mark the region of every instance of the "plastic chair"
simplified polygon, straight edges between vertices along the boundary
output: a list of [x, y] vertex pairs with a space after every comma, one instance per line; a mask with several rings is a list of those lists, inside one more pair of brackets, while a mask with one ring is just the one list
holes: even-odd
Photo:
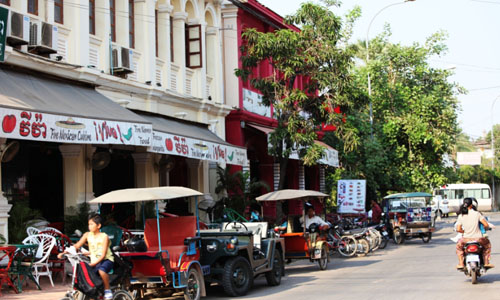
[[3, 261], [4, 257], [5, 258], [9, 259], [6, 265], [0, 265], [0, 297], [1, 295], [1, 288], [5, 282], [8, 286], [9, 286], [13, 288], [16, 293], [20, 293], [16, 287], [11, 279], [9, 274], [13, 259], [16, 248], [13, 246], [1, 246], [0, 249], [0, 261]]
[[69, 237], [62, 233], [56, 230], [45, 228], [48, 229], [43, 231], [39, 234], [46, 234], [52, 236], [56, 239], [56, 243], [54, 247], [51, 252], [51, 254], [48, 261], [50, 265], [53, 274], [61, 273], [62, 275], [63, 284], [65, 284], [65, 278], [66, 280], [65, 271], [65, 264], [66, 260], [57, 258], [58, 253], [63, 252], [67, 248], [71, 246], [71, 241]]
[[46, 227], [42, 229], [43, 232], [50, 231], [52, 231], [59, 234], [62, 234], [62, 232], [56, 228], [52, 227]]
[[30, 236], [23, 240], [22, 244], [38, 244], [38, 248], [36, 252], [35, 259], [32, 266], [34, 272], [34, 276], [38, 284], [40, 276], [48, 276], [53, 288], [54, 286], [52, 278], [52, 272], [48, 260], [52, 250], [56, 243], [56, 239], [52, 236], [45, 234], [38, 234], [40, 235]]
[[41, 231], [41, 230], [35, 227], [29, 226], [31, 227], [27, 227], [26, 231], [27, 231], [28, 236], [36, 235], [40, 233]]

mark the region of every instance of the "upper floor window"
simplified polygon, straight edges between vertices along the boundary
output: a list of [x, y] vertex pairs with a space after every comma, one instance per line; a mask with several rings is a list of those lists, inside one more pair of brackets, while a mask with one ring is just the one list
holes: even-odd
[[38, 0], [28, 0], [28, 13], [36, 15], [38, 15]]
[[63, 24], [64, 19], [63, 18], [63, 0], [54, 0], [54, 21], [58, 23]]
[[159, 45], [158, 40], [158, 10], [155, 10], [155, 54], [157, 58], [158, 56], [158, 49]]
[[111, 36], [111, 40], [114, 42], [116, 42], [116, 20], [115, 11], [116, 7], [115, 4], [115, 0], [110, 0], [110, 21], [111, 33], [110, 31]]
[[95, 35], [95, 0], [89, 0], [89, 33]]
[[134, 12], [134, 0], [129, 0], [129, 47], [131, 48], [135, 48], [135, 36]]
[[10, 5], [10, 0], [0, 0], [0, 4]]
[[174, 62], [174, 45], [173, 22], [173, 17], [170, 17], [170, 52], [171, 62]]
[[186, 31], [185, 35], [186, 45], [186, 66], [189, 68], [202, 68], [202, 54], [201, 31], [201, 25], [186, 25]]

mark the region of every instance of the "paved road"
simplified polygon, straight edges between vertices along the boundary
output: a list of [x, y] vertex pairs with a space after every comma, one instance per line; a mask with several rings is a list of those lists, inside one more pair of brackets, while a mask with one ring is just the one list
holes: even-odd
[[[500, 299], [500, 214], [490, 216], [497, 229], [490, 232], [490, 239], [493, 245], [492, 261], [497, 267], [479, 279], [479, 283], [473, 286], [469, 278], [455, 270], [456, 260], [454, 244], [449, 238], [453, 236], [452, 227], [454, 218], [447, 219], [443, 222], [437, 222], [438, 230], [429, 244], [423, 244], [420, 239], [409, 240], [403, 245], [397, 246], [391, 242], [385, 250], [379, 250], [366, 257], [344, 259], [337, 256], [331, 261], [326, 271], [319, 271], [317, 264], [312, 264], [304, 261], [293, 263], [287, 266], [286, 275], [279, 287], [266, 287], [265, 279], [260, 278], [255, 281], [254, 287], [247, 296], [234, 299], [312, 300], [325, 299], [434, 299]], [[221, 288], [211, 287], [205, 300], [226, 299], [232, 299], [225, 296]]]

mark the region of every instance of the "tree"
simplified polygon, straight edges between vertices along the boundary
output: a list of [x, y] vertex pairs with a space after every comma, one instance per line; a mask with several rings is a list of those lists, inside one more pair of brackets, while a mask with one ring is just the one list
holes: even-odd
[[[360, 99], [367, 99], [367, 71], [372, 75], [372, 97], [374, 122], [373, 127], [374, 137], [370, 136], [368, 109], [367, 105], [358, 111], [346, 111], [346, 122], [356, 129], [360, 142], [358, 148], [351, 152], [340, 152], [345, 177], [366, 178], [368, 186], [368, 197], [374, 198], [383, 196], [389, 191], [428, 191], [433, 187], [448, 183], [453, 170], [443, 164], [443, 156], [454, 152], [455, 138], [459, 132], [457, 124], [457, 112], [458, 106], [456, 96], [464, 91], [460, 86], [447, 80], [452, 71], [434, 68], [427, 63], [431, 57], [442, 55], [446, 50], [443, 33], [437, 33], [428, 38], [424, 45], [416, 43], [408, 46], [389, 42], [390, 29], [386, 28], [384, 33], [370, 41], [370, 62], [357, 66], [352, 75], [355, 85], [359, 90], [351, 95]], [[352, 46], [357, 52], [357, 57], [361, 62], [367, 56], [363, 41]], [[330, 136], [328, 143], [341, 150], [342, 141]]]
[[[359, 15], [359, 9], [356, 9], [347, 16], [346, 26], [342, 25], [342, 19], [329, 10], [330, 5], [337, 5], [335, 0], [325, 6], [309, 3], [303, 4], [295, 14], [286, 18], [285, 22], [296, 25], [301, 30], [282, 29], [266, 33], [260, 32], [255, 29], [247, 29], [243, 34], [244, 44], [241, 49], [242, 68], [236, 70], [236, 75], [251, 82], [252, 86], [259, 90], [263, 96], [263, 105], [274, 107], [274, 115], [279, 127], [270, 135], [271, 153], [280, 165], [280, 175], [279, 190], [284, 187], [289, 154], [295, 149], [299, 149], [299, 154], [305, 165], [314, 165], [322, 156], [324, 148], [314, 143], [317, 138], [316, 132], [320, 123], [335, 124], [338, 128], [337, 132], [350, 146], [356, 143], [354, 136], [342, 120], [342, 115], [333, 113], [335, 108], [349, 105], [348, 93], [350, 80], [350, 71], [353, 61], [352, 54], [346, 46], [347, 36], [351, 31], [353, 22]], [[274, 71], [272, 75], [267, 77], [257, 77], [252, 71], [262, 63], [270, 63]], [[300, 79], [304, 85], [302, 89], [297, 88], [296, 84]]]

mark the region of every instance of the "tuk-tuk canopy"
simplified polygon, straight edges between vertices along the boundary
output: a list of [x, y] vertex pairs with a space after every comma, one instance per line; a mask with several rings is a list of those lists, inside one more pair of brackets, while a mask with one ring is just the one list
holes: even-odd
[[170, 186], [165, 187], [141, 188], [136, 188], [117, 190], [102, 195], [90, 201], [91, 204], [109, 204], [118, 203], [137, 202], [161, 200], [166, 200], [185, 197], [198, 196], [203, 196], [203, 194], [195, 190], [186, 187]]
[[328, 197], [329, 195], [316, 191], [308, 190], [284, 189], [286, 190], [280, 190], [268, 193], [263, 195], [256, 198], [257, 201], [273, 201], [288, 200], [292, 200], [309, 197], [318, 198]]
[[402, 193], [392, 194], [385, 197], [383, 198], [385, 199], [389, 199], [404, 198], [423, 197], [432, 197], [432, 195], [428, 193], [418, 192], [414, 192], [412, 193]]

